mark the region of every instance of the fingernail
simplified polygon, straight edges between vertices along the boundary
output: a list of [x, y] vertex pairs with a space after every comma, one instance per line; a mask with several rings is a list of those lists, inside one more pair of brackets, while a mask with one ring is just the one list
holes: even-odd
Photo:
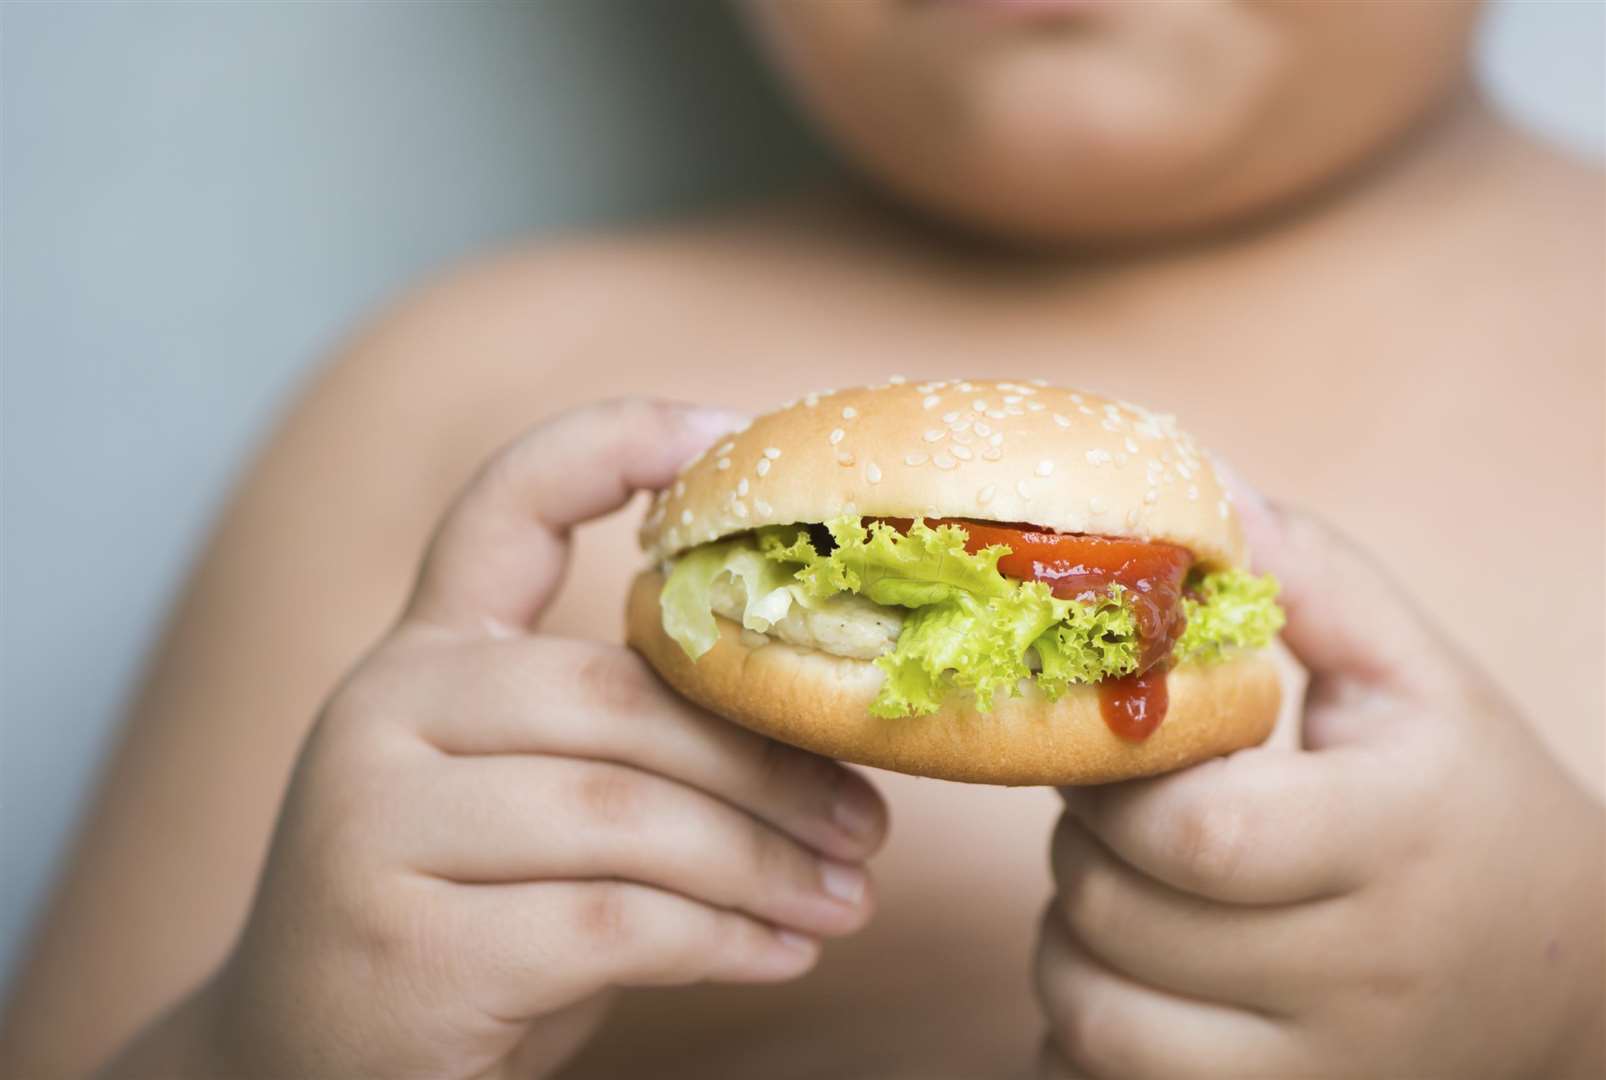
[[844, 780], [839, 786], [832, 808], [832, 820], [840, 830], [855, 839], [862, 840], [870, 838], [876, 832], [878, 825], [878, 816], [872, 797], [850, 780]]
[[826, 893], [843, 903], [854, 905], [862, 898], [865, 886], [865, 876], [863, 871], [855, 867], [829, 860], [820, 860], [821, 883]]
[[778, 941], [784, 946], [792, 950], [805, 953], [813, 953], [816, 949], [818, 944], [815, 939], [791, 930], [783, 929], [777, 929], [775, 935]]

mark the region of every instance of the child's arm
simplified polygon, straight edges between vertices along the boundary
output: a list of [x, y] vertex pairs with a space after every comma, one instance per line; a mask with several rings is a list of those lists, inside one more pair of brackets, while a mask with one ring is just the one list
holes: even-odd
[[702, 980], [767, 981], [800, 975], [817, 957], [817, 938], [856, 930], [869, 912], [861, 861], [880, 842], [885, 813], [869, 785], [841, 766], [763, 739], [686, 705], [624, 647], [532, 634], [563, 576], [573, 526], [621, 506], [636, 489], [667, 484], [680, 462], [731, 426], [722, 416], [638, 401], [577, 410], [539, 427], [488, 464], [439, 527], [402, 619], [330, 697], [298, 761], [245, 933], [218, 974], [106, 1071], [106, 1075], [271, 1077], [424, 1076], [543, 1075], [577, 1048], [599, 1021], [608, 988]]
[[[1259, 748], [1161, 779], [1065, 793], [1068, 808], [1052, 847], [1058, 894], [1045, 919], [1036, 975], [1050, 1025], [1044, 1075], [1151, 1076], [1581, 1077], [1606, 1075], [1602, 1022], [1606, 991], [1606, 833], [1601, 809], [1546, 755], [1513, 708], [1410, 608], [1404, 590], [1324, 527], [1297, 515], [1275, 513], [1251, 497], [1240, 499], [1258, 562], [1282, 579], [1289, 618], [1285, 640], [1311, 674], [1299, 750]], [[1493, 618], [1503, 590], [1521, 587], [1521, 565], [1496, 567], [1467, 588], [1487, 590]]]

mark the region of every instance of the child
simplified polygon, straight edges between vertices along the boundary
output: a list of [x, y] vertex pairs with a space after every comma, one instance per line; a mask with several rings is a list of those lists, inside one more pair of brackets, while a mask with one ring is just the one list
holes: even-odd
[[[407, 300], [337, 358], [292, 413], [245, 481], [186, 592], [9, 1010], [0, 1073], [21, 1076], [543, 1076], [786, 1076], [1001, 1075], [1034, 1067], [1042, 1076], [1596, 1076], [1604, 1069], [1601, 913], [1606, 897], [1601, 778], [1603, 207], [1599, 174], [1528, 141], [1493, 117], [1468, 83], [1475, 4], [1106, 4], [1085, 0], [868, 0], [831, 4], [752, 0], [748, 13], [806, 108], [892, 198], [835, 192], [680, 227], [519, 252], [458, 274]], [[673, 698], [616, 641], [623, 584], [637, 565], [628, 513], [582, 529], [736, 422], [729, 414], [639, 400], [582, 405], [623, 391], [752, 407], [897, 371], [920, 377], [1001, 373], [1103, 388], [1172, 412], [1270, 494], [1339, 523], [1370, 556], [1306, 515], [1239, 498], [1258, 561], [1285, 581], [1290, 648], [1312, 677], [1292, 741], [1152, 781], [1063, 794], [972, 788], [854, 772], [737, 731]]]

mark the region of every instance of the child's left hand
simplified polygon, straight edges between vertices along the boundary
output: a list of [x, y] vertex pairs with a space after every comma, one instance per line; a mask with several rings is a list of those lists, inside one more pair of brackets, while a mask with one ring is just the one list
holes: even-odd
[[1041, 1069], [1049, 1077], [1544, 1077], [1606, 1075], [1603, 1029], [1606, 832], [1601, 807], [1577, 788], [1541, 747], [1513, 707], [1411, 609], [1402, 590], [1325, 526], [1240, 498], [1258, 567], [1278, 574], [1289, 619], [1284, 639], [1311, 674], [1298, 749], [1257, 748], [1162, 778], [1065, 792], [1067, 807], [1051, 849], [1058, 893], [1047, 914], [1037, 956], [1036, 983], [1050, 1026]]

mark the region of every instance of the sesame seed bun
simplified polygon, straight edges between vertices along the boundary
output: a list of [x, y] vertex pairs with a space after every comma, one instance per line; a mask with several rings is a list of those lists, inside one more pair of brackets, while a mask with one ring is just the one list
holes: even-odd
[[[640, 533], [641, 545], [657, 565], [691, 547], [765, 525], [817, 523], [842, 515], [964, 518], [1027, 523], [1057, 531], [1165, 541], [1186, 547], [1206, 570], [1244, 566], [1246, 553], [1242, 531], [1212, 462], [1170, 418], [1132, 404], [1033, 382], [959, 380], [912, 384], [896, 378], [886, 385], [809, 394], [724, 439], [686, 466], [674, 484], [654, 499]], [[872, 663], [744, 634], [738, 624], [716, 616], [719, 641], [694, 663], [663, 630], [659, 605], [663, 578], [655, 568], [637, 576], [628, 605], [627, 639], [683, 696], [767, 736], [844, 760], [930, 777], [1009, 785], [1098, 783], [1160, 773], [1261, 742], [1271, 732], [1281, 699], [1277, 669], [1267, 649], [1208, 665], [1183, 663], [1167, 673], [1170, 706], [1158, 730], [1140, 742], [1121, 740], [1103, 722], [1097, 686], [1075, 686], [1052, 703], [1029, 681], [1016, 698], [1001, 694], [989, 713], [977, 713], [970, 695], [956, 690], [936, 714], [888, 720], [869, 713], [884, 674]]]
[[912, 384], [905, 382], [807, 395], [726, 438], [689, 464], [675, 483], [654, 500], [640, 534], [641, 545], [656, 563], [695, 545], [764, 525], [818, 522], [840, 515], [959, 517], [1037, 524], [1054, 530], [1169, 541], [1187, 547], [1208, 569], [1243, 565], [1244, 538], [1211, 462], [1168, 416], [1086, 392], [1009, 381], [971, 380]]
[[1274, 725], [1280, 701], [1279, 675], [1269, 650], [1259, 650], [1216, 665], [1182, 664], [1167, 674], [1170, 707], [1158, 730], [1140, 743], [1116, 738], [1101, 716], [1096, 687], [1073, 687], [1053, 703], [1028, 684], [1020, 697], [999, 696], [991, 712], [980, 714], [959, 694], [935, 715], [882, 719], [867, 711], [883, 677], [871, 662], [844, 658], [775, 641], [756, 647], [747, 645], [738, 624], [716, 616], [720, 640], [695, 663], [662, 630], [658, 601], [664, 577], [649, 570], [635, 578], [628, 603], [627, 639], [681, 695], [750, 729], [801, 748], [846, 761], [928, 777], [1000, 785], [1082, 785], [1160, 774], [1264, 741]]

